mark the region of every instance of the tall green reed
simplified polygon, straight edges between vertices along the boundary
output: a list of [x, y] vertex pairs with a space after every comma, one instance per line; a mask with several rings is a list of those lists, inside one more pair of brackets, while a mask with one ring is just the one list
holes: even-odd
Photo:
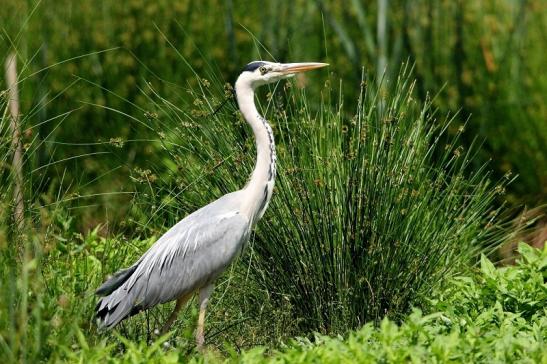
[[[0, 96], [0, 251], [0, 290], [3, 298], [0, 303], [0, 358], [7, 362], [20, 362], [34, 361], [41, 345], [43, 324], [41, 314], [42, 310], [41, 283], [40, 271], [37, 263], [39, 247], [30, 231], [26, 231], [26, 220], [21, 198], [25, 197], [25, 189], [20, 185], [26, 185], [19, 169], [22, 165], [15, 166], [14, 157], [15, 149], [13, 123], [13, 119], [8, 107], [9, 93], [6, 89]], [[17, 123], [23, 122], [17, 118]]]
[[[21, 108], [18, 118], [22, 156], [19, 160], [14, 161], [16, 146], [12, 124], [13, 116], [8, 109], [9, 91], [0, 92], [0, 297], [0, 362], [34, 363], [49, 357], [62, 344], [70, 347], [75, 335], [75, 325], [87, 318], [82, 304], [69, 307], [74, 292], [81, 293], [57, 282], [61, 276], [84, 270], [88, 267], [86, 260], [80, 258], [79, 266], [66, 271], [67, 250], [78, 250], [73, 243], [70, 209], [79, 207], [77, 199], [69, 195], [65, 186], [63, 163], [52, 158], [42, 165], [37, 162], [37, 154], [50, 140], [50, 135], [41, 135], [38, 130], [43, 123], [55, 124], [55, 128], [60, 127], [70, 114], [69, 112], [38, 122], [36, 116], [44, 105], [39, 103], [30, 108]], [[17, 82], [20, 89], [34, 76], [29, 70], [28, 63], [18, 57], [21, 62]], [[97, 281], [99, 271], [86, 277], [78, 274], [71, 278], [88, 283], [93, 276]], [[22, 190], [23, 206], [16, 196], [15, 185]], [[47, 177], [55, 174], [57, 178], [53, 180]], [[3, 91], [5, 82], [1, 78]]]

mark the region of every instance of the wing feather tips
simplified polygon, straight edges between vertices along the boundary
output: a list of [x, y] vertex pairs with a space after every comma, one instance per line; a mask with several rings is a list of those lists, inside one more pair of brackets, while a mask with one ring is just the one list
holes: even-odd
[[110, 278], [99, 287], [95, 292], [98, 295], [102, 296], [106, 296], [112, 293], [118, 288], [134, 273], [137, 268], [137, 263], [129, 268], [121, 270], [117, 272]]
[[99, 299], [95, 308], [97, 323], [99, 329], [110, 329], [116, 325], [125, 318], [134, 314], [141, 309], [134, 306], [134, 293], [132, 289], [121, 289], [125, 282], [127, 282], [136, 270], [138, 266], [138, 263], [128, 268], [118, 271], [98, 288], [95, 293], [103, 297]]
[[108, 305], [106, 301], [107, 298], [103, 298], [98, 301], [95, 311], [96, 313], [96, 317], [97, 325], [100, 330], [109, 329], [111, 324], [109, 318], [111, 311], [108, 307]]
[[97, 304], [96, 309], [96, 318], [99, 329], [111, 329], [123, 320], [138, 313], [143, 309], [142, 305], [136, 304], [135, 306], [133, 294], [125, 295], [121, 300], [116, 301], [115, 297], [110, 296], [101, 298]]

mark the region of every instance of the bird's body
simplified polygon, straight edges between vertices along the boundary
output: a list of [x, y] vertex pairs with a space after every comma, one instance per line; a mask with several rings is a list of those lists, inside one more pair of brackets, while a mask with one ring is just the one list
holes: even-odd
[[134, 265], [118, 272], [97, 289], [97, 294], [104, 296], [99, 300], [96, 310], [100, 327], [111, 328], [127, 317], [159, 304], [177, 300], [176, 307], [161, 331], [167, 331], [184, 304], [195, 292], [200, 291], [200, 312], [197, 335], [198, 347], [204, 343], [203, 329], [206, 306], [215, 280], [243, 249], [255, 224], [263, 215], [271, 198], [275, 181], [276, 167], [275, 143], [272, 130], [268, 123], [258, 112], [254, 103], [254, 91], [256, 87], [288, 77], [294, 73], [325, 66], [319, 63], [280, 64], [267, 62], [251, 62], [244, 70], [236, 82], [236, 96], [243, 116], [253, 130], [257, 148], [257, 160], [255, 168], [247, 185], [241, 190], [227, 194], [187, 216], [164, 234]]
[[[226, 195], [187, 216], [164, 234], [131, 268], [131, 275], [112, 293], [105, 291], [109, 296], [102, 298], [98, 306], [97, 312], [104, 326], [108, 328], [112, 327], [126, 317], [159, 304], [169, 302], [210, 284], [228, 265], [242, 249], [249, 236], [251, 226], [248, 218], [241, 213], [241, 190]], [[100, 287], [98, 291], [99, 294], [103, 293]]]

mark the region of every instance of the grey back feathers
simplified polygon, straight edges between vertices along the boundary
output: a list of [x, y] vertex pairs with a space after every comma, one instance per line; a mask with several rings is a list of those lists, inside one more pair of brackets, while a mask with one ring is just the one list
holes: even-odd
[[96, 311], [100, 327], [111, 328], [128, 316], [161, 303], [171, 301], [192, 292], [216, 279], [239, 253], [248, 239], [251, 227], [247, 218], [238, 212], [241, 199], [241, 190], [226, 195], [189, 215], [164, 234], [132, 267], [119, 271], [97, 290], [97, 294], [106, 295], [97, 304]]

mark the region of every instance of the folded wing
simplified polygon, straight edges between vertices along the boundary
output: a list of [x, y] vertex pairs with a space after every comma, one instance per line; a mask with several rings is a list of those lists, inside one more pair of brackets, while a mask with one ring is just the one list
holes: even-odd
[[111, 328], [125, 318], [145, 309], [150, 308], [158, 304], [174, 300], [206, 285], [219, 276], [240, 252], [249, 235], [250, 228], [248, 219], [239, 213], [237, 193], [224, 196], [183, 219], [160, 238], [133, 266], [117, 273], [97, 290], [97, 294], [109, 294], [99, 300], [96, 309], [100, 327]]

